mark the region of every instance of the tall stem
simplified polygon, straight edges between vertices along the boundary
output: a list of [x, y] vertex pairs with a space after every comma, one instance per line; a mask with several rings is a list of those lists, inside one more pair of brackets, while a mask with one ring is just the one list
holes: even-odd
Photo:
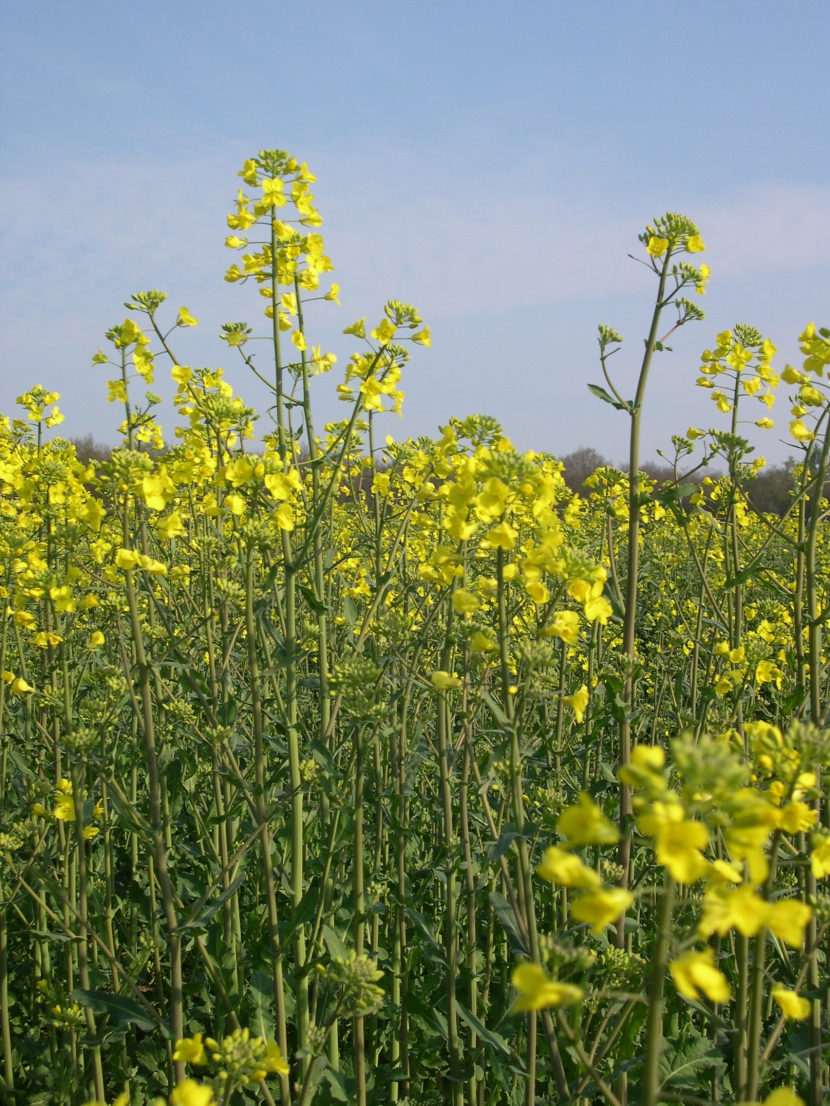
[[[168, 934], [171, 964], [171, 992], [170, 1001], [171, 1029], [176, 1040], [184, 1038], [182, 954], [175, 903], [169, 873], [167, 851], [163, 836], [160, 783], [155, 738], [152, 687], [152, 669], [146, 654], [134, 583], [134, 568], [126, 571], [126, 587], [129, 613], [139, 675], [141, 712], [139, 724], [143, 737], [149, 799], [150, 828], [153, 846], [153, 854]], [[175, 1075], [177, 1082], [185, 1078], [185, 1066], [183, 1061], [175, 1061]]]
[[[817, 546], [819, 523], [822, 516], [822, 500], [830, 456], [830, 413], [825, 410], [824, 417], [828, 418], [810, 508], [806, 555], [806, 582], [809, 620], [809, 680], [811, 720], [816, 727], [822, 726], [821, 692], [822, 638], [822, 624], [820, 619], [817, 565]], [[809, 1023], [810, 1063], [809, 1093], [811, 1106], [822, 1106], [822, 1050], [821, 999], [813, 998]], [[808, 926], [807, 937], [810, 949], [814, 949], [817, 938], [816, 920], [814, 913]], [[810, 984], [814, 989], [819, 984], [817, 959], [814, 955], [811, 965]], [[807, 876], [807, 895], [816, 895], [816, 881], [811, 868]], [[817, 824], [821, 825], [821, 799], [816, 798]], [[816, 794], [821, 795], [820, 786]]]
[[[254, 616], [254, 551], [249, 548], [246, 564], [246, 604], [245, 611], [254, 741], [255, 773], [256, 784], [255, 801], [258, 822], [261, 828], [260, 841], [266, 889], [272, 961], [273, 966], [278, 1039], [283, 1055], [287, 1055], [287, 1034], [281, 952], [279, 945], [278, 916], [275, 884], [271, 856], [271, 834], [268, 824], [265, 802], [265, 765], [260, 673], [256, 644], [256, 628]], [[290, 1096], [288, 1076], [281, 1076], [281, 1095], [283, 1106], [287, 1106]]]
[[[355, 789], [353, 881], [355, 927], [354, 943], [355, 953], [359, 956], [363, 954], [365, 925], [364, 817], [363, 812], [364, 770], [363, 724], [358, 723], [355, 728]], [[358, 1106], [366, 1106], [365, 1018], [356, 1016], [353, 1020], [354, 1054]]]
[[9, 1003], [7, 934], [5, 889], [0, 884], [0, 1020], [2, 1028], [4, 1070], [5, 1083], [8, 1090], [14, 1090], [14, 1070]]
[[[620, 765], [624, 767], [630, 763], [631, 743], [631, 713], [634, 707], [634, 669], [636, 662], [636, 637], [639, 564], [640, 502], [639, 481], [641, 422], [644, 399], [649, 373], [657, 341], [671, 253], [668, 249], [660, 274], [658, 290], [650, 329], [630, 416], [628, 554], [623, 633], [623, 648], [627, 670], [623, 690], [624, 711], [620, 729]], [[632, 812], [630, 787], [626, 784], [620, 784], [620, 817], [621, 833], [619, 849], [619, 862], [622, 869], [621, 886], [628, 885], [631, 851], [628, 822]], [[622, 949], [625, 944], [624, 918], [617, 923], [616, 946]]]
[[643, 1077], [643, 1106], [657, 1106], [660, 1092], [659, 1069], [659, 1059], [663, 1044], [663, 1025], [665, 976], [671, 932], [674, 900], [674, 883], [671, 877], [666, 873], [658, 925], [657, 939], [653, 953], [648, 995], [649, 1005], [646, 1029], [645, 1054]]

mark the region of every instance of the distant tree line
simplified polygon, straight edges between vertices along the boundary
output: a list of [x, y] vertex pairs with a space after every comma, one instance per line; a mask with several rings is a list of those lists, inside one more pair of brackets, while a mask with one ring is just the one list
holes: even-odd
[[[793, 474], [796, 462], [791, 456], [781, 464], [764, 468], [749, 486], [748, 495], [755, 508], [762, 512], [783, 515], [790, 504], [793, 485]], [[566, 483], [573, 491], [584, 492], [584, 481], [599, 467], [617, 467], [592, 447], [582, 447], [560, 458], [565, 467], [564, 476]], [[674, 470], [667, 464], [649, 460], [641, 466], [643, 471], [660, 485], [674, 480]], [[700, 482], [706, 474], [715, 479], [720, 474], [713, 470], [702, 470], [688, 479], [690, 483]]]

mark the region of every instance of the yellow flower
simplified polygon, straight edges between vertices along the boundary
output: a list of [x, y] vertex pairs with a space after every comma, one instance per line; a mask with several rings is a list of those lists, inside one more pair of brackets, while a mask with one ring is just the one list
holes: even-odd
[[780, 813], [770, 800], [771, 795], [750, 789], [742, 789], [734, 795], [735, 812], [732, 823], [726, 830], [724, 835], [733, 861], [747, 860], [750, 871], [750, 882], [762, 883], [768, 872], [768, 861], [763, 850], [770, 833], [780, 823]]
[[788, 990], [777, 984], [770, 992], [772, 997], [779, 1006], [785, 1017], [795, 1020], [803, 1020], [810, 1016], [811, 1010], [811, 1002], [794, 991]]
[[763, 1106], [805, 1106], [804, 1102], [791, 1088], [782, 1086], [773, 1091], [765, 1100]]
[[610, 618], [613, 613], [613, 608], [610, 602], [604, 596], [599, 596], [588, 599], [583, 608], [586, 619], [590, 622], [598, 622], [603, 626], [607, 625]]
[[674, 984], [679, 993], [690, 1000], [698, 1000], [700, 990], [714, 1003], [723, 1003], [729, 1001], [732, 992], [725, 976], [714, 964], [714, 955], [711, 947], [701, 951], [690, 951], [669, 965]]
[[[258, 178], [256, 161], [253, 159], [246, 159], [243, 163], [243, 168], [237, 175], [242, 177], [246, 184], [254, 187], [258, 182]], [[240, 196], [243, 195], [240, 189]]]
[[205, 1065], [207, 1061], [207, 1055], [203, 1043], [201, 1033], [197, 1033], [191, 1038], [186, 1038], [177, 1041], [173, 1055], [173, 1060], [187, 1062], [196, 1065]]
[[589, 892], [581, 896], [572, 903], [571, 914], [575, 920], [590, 923], [596, 935], [627, 911], [634, 901], [632, 896], [628, 891], [620, 888]]
[[754, 937], [766, 923], [769, 913], [769, 904], [759, 897], [751, 885], [744, 885], [734, 890], [728, 890], [723, 887], [713, 887], [705, 893], [703, 913], [697, 930], [703, 938], [707, 938], [715, 932], [724, 937], [733, 926], [745, 936]]
[[518, 532], [514, 529], [505, 521], [499, 525], [491, 529], [484, 537], [483, 542], [487, 545], [493, 548], [500, 548], [507, 551], [512, 550], [515, 546]]
[[686, 244], [686, 251], [692, 253], [703, 252], [706, 248], [699, 233], [698, 233], [688, 237]]
[[666, 251], [669, 244], [667, 239], [652, 235], [647, 245], [647, 251], [649, 255], [655, 258], [661, 257]]
[[578, 602], [584, 603], [591, 597], [592, 591], [592, 585], [589, 581], [579, 579], [571, 581], [567, 589], [568, 594]]
[[294, 530], [294, 519], [292, 507], [286, 502], [282, 502], [272, 517], [276, 519], [279, 529], [289, 531]]
[[572, 848], [584, 845], [600, 845], [615, 844], [619, 838], [619, 831], [604, 815], [601, 810], [585, 792], [579, 795], [577, 804], [566, 809], [559, 818], [557, 826], [558, 833], [565, 838], [565, 847]]
[[797, 418], [790, 422], [789, 427], [791, 435], [799, 442], [810, 442], [814, 437], [814, 432], [808, 428], [801, 418]]
[[580, 623], [579, 616], [575, 611], [559, 611], [554, 617], [551, 623], [542, 629], [541, 634], [546, 637], [559, 637], [568, 645], [574, 646], [578, 643]]
[[811, 854], [811, 865], [813, 873], [817, 879], [825, 878], [830, 872], [830, 836], [814, 835], [812, 839], [813, 850]]
[[[73, 791], [71, 781], [63, 778], [55, 791], [56, 807], [52, 815], [58, 820], [72, 822], [76, 821]], [[95, 826], [85, 826], [83, 835], [85, 839], [90, 839], [98, 835], [99, 831]], [[100, 817], [102, 812], [100, 804], [96, 804], [93, 810], [93, 815]]]
[[115, 559], [115, 564], [120, 568], [126, 570], [135, 568], [140, 559], [140, 555], [134, 551], [121, 548], [117, 553]]
[[708, 831], [702, 823], [686, 820], [684, 808], [678, 803], [668, 803], [660, 801], [654, 803], [638, 820], [638, 825], [642, 833], [655, 838], [655, 851], [658, 862], [667, 867], [672, 877], [678, 882], [686, 884], [695, 882], [706, 874], [709, 868], [708, 863], [699, 851], [707, 846], [709, 841]]
[[784, 899], [769, 905], [766, 923], [773, 933], [792, 947], [798, 949], [804, 944], [804, 930], [812, 915], [812, 909], [807, 905], [795, 899]]
[[105, 635], [100, 631], [94, 631], [89, 638], [88, 646], [91, 650], [99, 647], [105, 643]]
[[538, 605], [542, 605], [546, 603], [550, 600], [550, 593], [548, 588], [539, 581], [526, 584], [526, 590], [531, 599]]
[[306, 340], [303, 334], [298, 331], [292, 332], [292, 342], [298, 350], [303, 351], [306, 349]]
[[496, 643], [481, 631], [476, 631], [470, 641], [470, 648], [472, 653], [486, 652], [495, 650], [497, 647]]
[[818, 406], [823, 404], [824, 398], [820, 392], [809, 384], [804, 384], [801, 388], [798, 396], [800, 403], [810, 406]]
[[666, 867], [677, 882], [684, 884], [693, 883], [702, 878], [707, 872], [709, 865], [699, 850], [707, 846], [709, 838], [708, 831], [701, 822], [685, 821], [667, 823], [661, 826], [655, 836], [655, 851], [658, 862]]
[[150, 557], [142, 554], [139, 558], [139, 566], [145, 571], [153, 575], [167, 575], [167, 568], [165, 564]]
[[278, 500], [285, 500], [291, 497], [293, 486], [292, 481], [288, 475], [281, 473], [270, 473], [265, 475], [264, 480], [264, 484], [273, 497]]
[[178, 315], [178, 325], [190, 327], [198, 325], [197, 321], [190, 313], [186, 307], [180, 307]]
[[431, 681], [436, 690], [443, 691], [460, 688], [462, 685], [462, 680], [457, 676], [453, 674], [451, 675], [445, 671], [440, 670], [432, 673], [431, 677]]
[[589, 700], [589, 693], [586, 685], [584, 684], [572, 695], [563, 697], [564, 704], [573, 710], [576, 718], [577, 723], [582, 723]]
[[286, 202], [286, 198], [282, 194], [284, 185], [282, 179], [276, 178], [274, 179], [263, 179], [261, 183], [262, 191], [262, 203], [266, 208], [274, 206], [285, 206]]
[[780, 826], [785, 832], [793, 834], [807, 831], [815, 825], [818, 816], [817, 811], [802, 801], [797, 800], [788, 804], [780, 810]]
[[388, 344], [395, 335], [397, 328], [390, 320], [385, 318], [370, 332], [372, 337], [382, 345]]
[[17, 677], [10, 683], [10, 690], [17, 696], [22, 696], [34, 692], [35, 688], [29, 684], [21, 677]]
[[177, 511], [173, 511], [167, 516], [158, 520], [155, 526], [156, 533], [162, 538], [169, 541], [186, 534], [186, 529], [181, 514]]
[[264, 1064], [266, 1072], [277, 1073], [286, 1076], [289, 1072], [289, 1068], [283, 1057], [280, 1049], [277, 1043], [272, 1040], [268, 1040], [266, 1047], [266, 1054]]
[[587, 867], [579, 857], [572, 853], [552, 845], [545, 851], [542, 862], [536, 869], [538, 875], [545, 880], [568, 887], [574, 887], [594, 890], [601, 886], [601, 878], [595, 870]]
[[519, 993], [511, 1008], [516, 1013], [531, 1010], [539, 1010], [547, 1007], [573, 1004], [580, 1001], [583, 993], [580, 988], [572, 984], [552, 980], [540, 965], [528, 962], [518, 964], [512, 973], [511, 982]]
[[123, 380], [116, 380], [108, 381], [108, 402], [127, 402], [127, 397], [126, 386]]
[[766, 682], [774, 682], [779, 690], [781, 689], [782, 680], [784, 675], [783, 671], [768, 660], [760, 660], [756, 666], [755, 675], [756, 682], [759, 686]]
[[723, 860], [717, 859], [711, 862], [707, 875], [707, 877], [712, 884], [723, 884], [729, 882], [736, 884], [740, 883], [742, 879], [741, 874], [736, 867]]
[[242, 456], [237, 458], [228, 465], [225, 470], [225, 479], [234, 489], [242, 486], [249, 482], [254, 476], [254, 465], [247, 456]]
[[452, 601], [453, 608], [457, 613], [470, 614], [478, 610], [481, 604], [479, 598], [473, 594], [463, 589], [459, 589], [453, 594]]
[[[665, 751], [659, 746], [636, 745], [632, 751], [629, 765], [620, 768], [618, 774], [621, 781], [633, 787], [644, 788], [653, 796], [667, 791], [667, 785], [664, 771]], [[662, 818], [663, 807], [651, 807], [651, 812]], [[677, 811], [667, 816], [677, 821]], [[643, 830], [651, 835], [651, 830]]]
[[207, 1085], [202, 1085], [191, 1079], [184, 1079], [174, 1089], [170, 1098], [171, 1106], [215, 1106], [215, 1101], [211, 1087]]

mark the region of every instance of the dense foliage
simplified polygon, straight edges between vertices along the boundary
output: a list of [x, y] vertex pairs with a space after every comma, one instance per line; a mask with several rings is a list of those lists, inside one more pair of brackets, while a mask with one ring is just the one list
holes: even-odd
[[[413, 346], [429, 347], [429, 331], [412, 306], [391, 300], [374, 328], [361, 319], [344, 331], [360, 342], [338, 387], [345, 419], [314, 430], [310, 387], [337, 359], [311, 340], [313, 301], [336, 301], [307, 166], [276, 150], [246, 161], [227, 245], [242, 255], [225, 276], [264, 297], [266, 328], [225, 323], [221, 337], [273, 394], [265, 430], [217, 369], [191, 369], [179, 344], [197, 320], [156, 291], [136, 294], [93, 362], [111, 369], [110, 399], [124, 408], [120, 447], [102, 460], [44, 432], [61, 421], [54, 395], [37, 386], [20, 398], [27, 415], [0, 427], [0, 734], [0, 992], [5, 1100], [24, 1103], [149, 1102], [164, 1094], [177, 1106], [250, 1101], [391, 1103], [746, 1102], [822, 1102], [826, 1044], [830, 848], [821, 778], [828, 759], [823, 628], [830, 609], [825, 481], [830, 449], [830, 332], [805, 329], [803, 368], [774, 368], [775, 346], [750, 326], [735, 326], [703, 354], [699, 385], [711, 389], [716, 427], [675, 437], [671, 467], [659, 482], [640, 471], [639, 432], [648, 375], [670, 332], [704, 317], [694, 299], [709, 279], [697, 226], [670, 212], [639, 236], [657, 291], [633, 400], [614, 384], [609, 363], [623, 339], [609, 326], [598, 330], [603, 385], [590, 388], [630, 423], [628, 470], [601, 465], [574, 491], [553, 455], [517, 452], [493, 417], [452, 419], [437, 438], [397, 443], [380, 426], [404, 399], [399, 386]], [[751, 493], [761, 468], [744, 426], [768, 429], [775, 395], [789, 388], [795, 452], [780, 513], [762, 513]], [[181, 425], [166, 448], [149, 388], [161, 364], [172, 370]]]

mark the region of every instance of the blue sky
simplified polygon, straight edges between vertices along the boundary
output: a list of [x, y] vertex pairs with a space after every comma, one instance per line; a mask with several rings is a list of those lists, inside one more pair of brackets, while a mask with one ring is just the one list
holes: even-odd
[[[712, 273], [704, 322], [684, 329], [658, 364], [647, 401], [644, 433], [649, 454], [690, 425], [718, 424], [707, 395], [694, 386], [698, 356], [719, 330], [741, 321], [755, 324], [778, 344], [780, 363], [798, 358], [796, 337], [807, 321], [830, 322], [830, 189], [828, 144], [830, 106], [820, 44], [829, 40], [830, 6], [825, 2], [592, 0], [586, 3], [477, 0], [329, 0], [279, 6], [271, 0], [0, 0], [0, 410], [9, 414], [21, 389], [38, 382], [61, 391], [67, 432], [115, 442], [116, 411], [104, 401], [106, 373], [88, 364], [107, 327], [124, 317], [123, 302], [132, 291], [159, 286], [201, 320], [180, 342], [180, 360], [223, 367], [246, 399], [263, 406], [265, 398], [216, 337], [222, 321], [256, 319], [261, 307], [253, 290], [223, 283], [225, 222], [242, 160], [264, 146], [290, 149], [314, 168], [327, 243], [342, 290], [342, 306], [320, 305], [315, 334], [345, 362], [353, 347], [340, 331], [358, 316], [376, 317], [390, 296], [416, 303], [433, 330], [433, 349], [418, 352], [405, 378], [404, 422], [388, 419], [393, 435], [433, 433], [451, 414], [494, 413], [519, 445], [560, 453], [591, 444], [615, 460], [625, 453], [626, 419], [590, 396], [585, 385], [597, 379], [596, 324], [613, 324], [628, 339], [616, 362], [623, 389], [634, 375], [649, 317], [650, 276], [626, 257], [646, 221], [667, 208], [688, 214], [700, 224]], [[318, 382], [321, 417], [340, 416], [331, 394], [337, 378]], [[757, 438], [770, 461], [787, 456], [775, 430]]]

